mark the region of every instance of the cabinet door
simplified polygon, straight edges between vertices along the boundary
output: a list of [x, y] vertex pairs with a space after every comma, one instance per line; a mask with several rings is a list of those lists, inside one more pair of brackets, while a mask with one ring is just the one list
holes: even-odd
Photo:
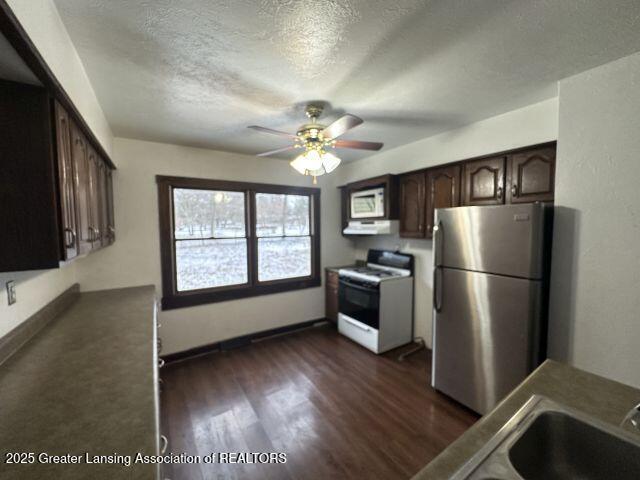
[[337, 323], [338, 317], [338, 299], [339, 277], [337, 271], [326, 270], [325, 294], [326, 296], [325, 306], [326, 312], [325, 314], [327, 319]]
[[100, 200], [100, 168], [99, 164], [100, 160], [93, 148], [90, 145], [87, 150], [88, 154], [89, 186], [89, 211], [91, 239], [91, 249], [97, 249], [101, 247], [102, 231], [101, 232], [102, 218], [102, 214]]
[[510, 180], [510, 186], [507, 193], [507, 198], [510, 203], [523, 203], [539, 201], [553, 201], [554, 197], [555, 169], [555, 157], [556, 151], [555, 147], [546, 147], [514, 154], [509, 157], [508, 164], [508, 176]]
[[463, 205], [495, 205], [504, 203], [505, 172], [506, 160], [505, 156], [500, 156], [472, 161], [465, 163], [463, 169]]
[[77, 229], [76, 206], [71, 138], [71, 129], [69, 117], [66, 111], [56, 102], [54, 106], [56, 137], [59, 189], [61, 220], [62, 246], [62, 256], [63, 260], [69, 260], [77, 256], [79, 250]]
[[349, 189], [345, 186], [339, 187], [340, 191], [341, 205], [341, 232], [344, 237], [344, 231], [348, 225], [350, 213], [350, 208]]
[[90, 182], [88, 156], [88, 144], [86, 138], [75, 124], [71, 122], [71, 153], [74, 176], [74, 183], [76, 214], [77, 238], [79, 253], [84, 254], [88, 252], [92, 249], [92, 239], [90, 205]]
[[115, 222], [114, 207], [113, 184], [112, 171], [108, 166], [106, 169], [106, 173], [107, 215], [107, 229], [109, 244], [113, 244], [115, 241]]
[[106, 246], [110, 244], [109, 224], [108, 203], [108, 187], [107, 172], [108, 168], [102, 158], [98, 157], [98, 177], [99, 181], [98, 186], [98, 191], [100, 228], [100, 234], [101, 246]]
[[425, 218], [426, 204], [425, 185], [426, 181], [424, 172], [419, 172], [401, 176], [399, 181], [400, 199], [400, 237], [424, 238], [425, 234]]
[[445, 208], [456, 207], [460, 205], [460, 187], [461, 167], [457, 165], [432, 169], [427, 172], [427, 200], [426, 233], [428, 239], [433, 237], [434, 211], [437, 208]]

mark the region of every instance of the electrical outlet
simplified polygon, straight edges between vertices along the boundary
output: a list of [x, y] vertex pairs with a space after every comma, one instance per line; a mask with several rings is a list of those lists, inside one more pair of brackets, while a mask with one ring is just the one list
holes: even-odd
[[7, 295], [8, 301], [8, 305], [11, 305], [17, 302], [16, 294], [15, 285], [14, 281], [7, 281], [6, 284]]

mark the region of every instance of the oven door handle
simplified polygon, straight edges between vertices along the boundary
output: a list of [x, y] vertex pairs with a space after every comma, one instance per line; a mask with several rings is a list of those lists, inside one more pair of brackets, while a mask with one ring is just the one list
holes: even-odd
[[352, 288], [358, 289], [362, 291], [374, 293], [378, 293], [378, 288], [376, 287], [372, 288], [361, 285], [355, 284], [343, 279], [339, 279], [339, 283]]

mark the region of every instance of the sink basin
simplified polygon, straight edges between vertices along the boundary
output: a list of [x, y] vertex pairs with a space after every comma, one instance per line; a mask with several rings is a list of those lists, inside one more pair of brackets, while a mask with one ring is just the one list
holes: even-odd
[[503, 427], [498, 433], [451, 478], [455, 480], [549, 480], [572, 479], [581, 480], [640, 479], [640, 438], [615, 426], [605, 423], [540, 396], [533, 396]]
[[614, 477], [619, 480], [634, 479], [640, 478], [640, 446], [636, 445], [579, 420], [565, 413], [557, 412], [543, 412], [533, 420], [528, 427], [509, 449], [509, 461], [521, 477], [526, 480], [587, 479], [609, 479]]

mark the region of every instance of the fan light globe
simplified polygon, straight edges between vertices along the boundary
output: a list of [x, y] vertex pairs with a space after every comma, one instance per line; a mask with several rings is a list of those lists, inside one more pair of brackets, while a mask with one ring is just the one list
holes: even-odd
[[312, 171], [318, 170], [322, 169], [323, 164], [322, 163], [322, 157], [319, 151], [314, 149], [312, 149], [307, 151], [304, 155], [305, 157], [306, 169]]
[[302, 175], [306, 175], [307, 173], [306, 163], [305, 156], [304, 154], [301, 154], [292, 161], [290, 163], [291, 166]]
[[342, 160], [331, 153], [327, 152], [322, 155], [322, 162], [325, 172], [326, 173], [330, 173], [338, 167]]

